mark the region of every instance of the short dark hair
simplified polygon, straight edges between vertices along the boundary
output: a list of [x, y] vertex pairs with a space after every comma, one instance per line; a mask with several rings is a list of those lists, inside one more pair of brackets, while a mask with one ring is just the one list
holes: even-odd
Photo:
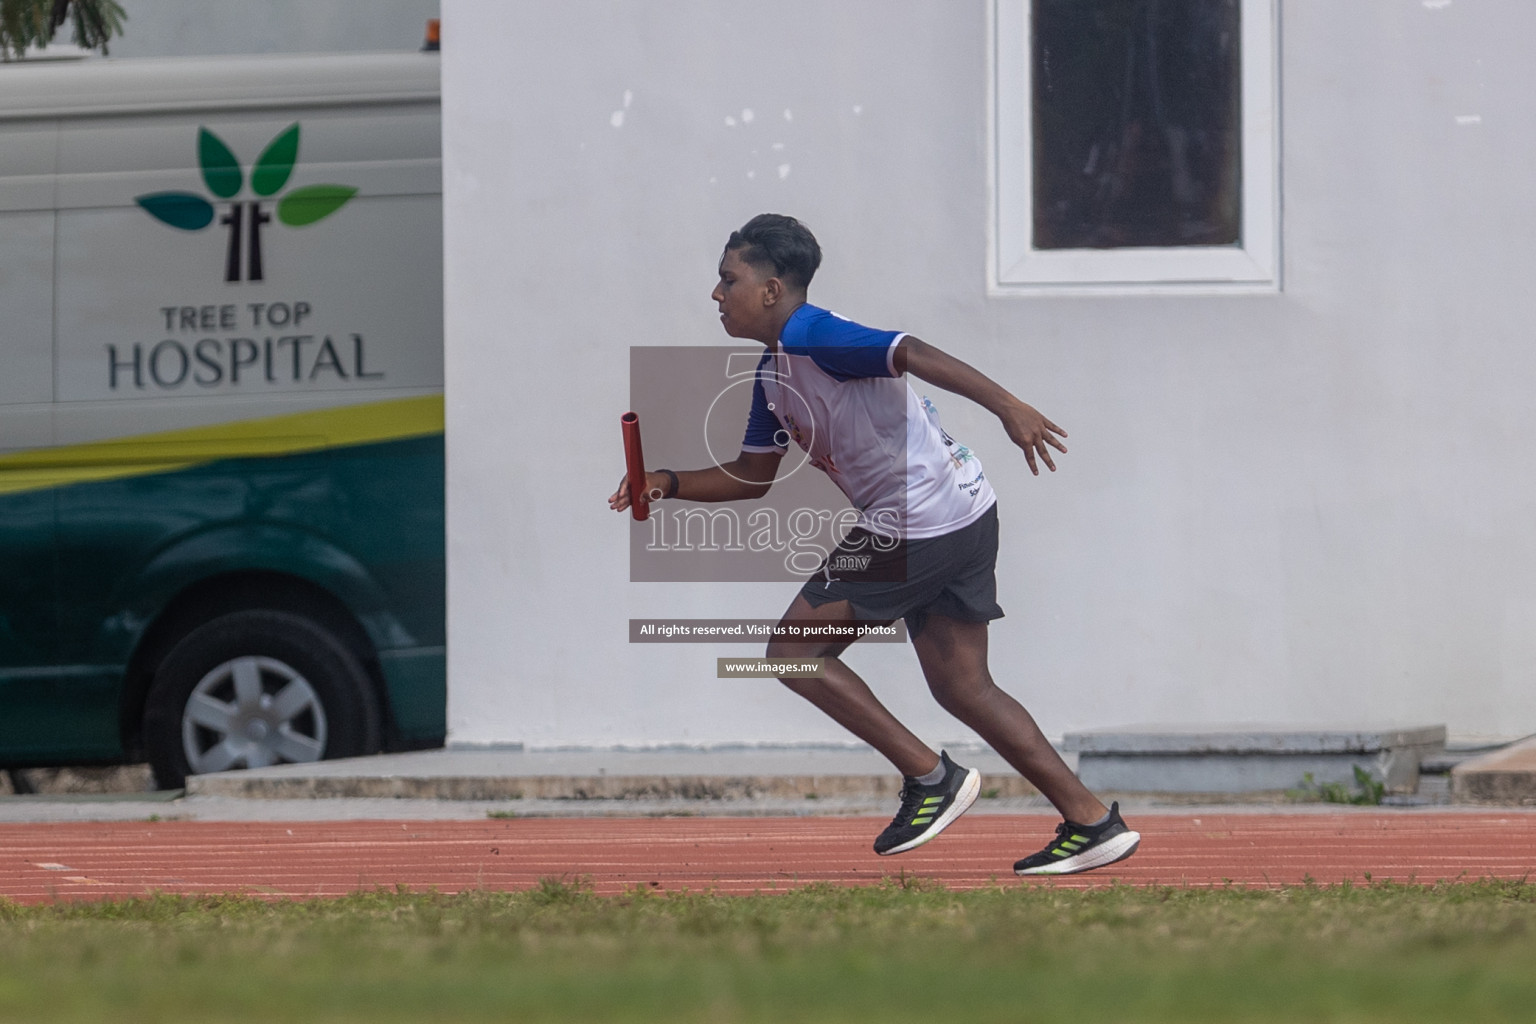
[[774, 274], [791, 286], [801, 289], [808, 287], [821, 261], [821, 250], [813, 234], [795, 218], [785, 215], [764, 213], [753, 217], [740, 230], [732, 232], [725, 247], [725, 252], [738, 251], [741, 260], [754, 266], [772, 266]]

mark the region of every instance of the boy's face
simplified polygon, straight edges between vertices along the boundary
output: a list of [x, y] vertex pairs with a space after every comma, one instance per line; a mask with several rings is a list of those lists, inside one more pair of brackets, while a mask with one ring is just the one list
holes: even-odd
[[718, 307], [722, 324], [727, 334], [733, 337], [753, 339], [769, 343], [776, 340], [776, 324], [773, 312], [783, 284], [758, 267], [740, 259], [740, 250], [726, 250], [719, 264], [719, 281], [711, 295]]

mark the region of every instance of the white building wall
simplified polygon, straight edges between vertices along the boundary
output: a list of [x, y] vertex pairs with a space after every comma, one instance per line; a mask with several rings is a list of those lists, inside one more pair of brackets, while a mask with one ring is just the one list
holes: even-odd
[[[1536, 480], [1526, 448], [1536, 429], [1535, 189], [1536, 74], [1523, 49], [1536, 27], [1536, 7], [1525, 3], [1286, 0], [1280, 5], [1284, 290], [1276, 295], [987, 298], [987, 11], [982, 0], [787, 0], [769, 7], [683, 0], [664, 3], [446, 1], [444, 71], [451, 741], [589, 744], [840, 741], [845, 734], [772, 681], [717, 681], [714, 657], [750, 653], [741, 647], [626, 644], [628, 617], [778, 615], [793, 585], [629, 584], [626, 519], [605, 508], [622, 468], [617, 417], [628, 405], [628, 346], [725, 343], [708, 297], [724, 236], [758, 211], [790, 212], [815, 229], [827, 256], [811, 298], [867, 322], [908, 330], [981, 367], [1071, 431], [1060, 472], [1034, 479], [993, 420], [955, 398], [942, 403], [948, 429], [980, 452], [1002, 501], [1001, 602], [1009, 615], [991, 630], [993, 674], [1032, 709], [1048, 733], [1136, 722], [1445, 722], [1454, 734], [1516, 735], [1536, 730]], [[849, 655], [898, 714], [936, 743], [968, 735], [928, 698], [909, 648], [871, 647]]]
[[[439, 0], [243, 0], [120, 0], [127, 14], [123, 35], [108, 43], [111, 57], [148, 57], [235, 54], [410, 50], [421, 46], [427, 19], [439, 16]], [[71, 29], [65, 26], [56, 42], [68, 45]]]

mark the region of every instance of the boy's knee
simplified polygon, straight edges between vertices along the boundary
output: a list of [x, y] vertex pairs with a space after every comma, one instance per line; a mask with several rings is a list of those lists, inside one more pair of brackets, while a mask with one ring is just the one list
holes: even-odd
[[770, 659], [793, 659], [820, 658], [828, 655], [828, 645], [821, 643], [795, 643], [785, 640], [775, 639], [768, 642], [763, 657]]
[[952, 677], [939, 680], [930, 680], [930, 689], [935, 699], [944, 710], [957, 715], [971, 708], [985, 704], [990, 692], [996, 686], [988, 676], [977, 677]]
[[960, 698], [951, 690], [938, 687], [929, 687], [937, 703], [944, 711], [962, 720], [966, 717], [965, 712], [968, 706], [968, 702]]

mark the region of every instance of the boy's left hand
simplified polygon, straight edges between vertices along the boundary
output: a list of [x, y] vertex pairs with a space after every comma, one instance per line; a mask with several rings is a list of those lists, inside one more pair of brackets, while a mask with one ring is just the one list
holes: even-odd
[[1067, 432], [1049, 420], [1027, 403], [1017, 400], [999, 416], [1009, 437], [1023, 450], [1032, 474], [1039, 475], [1036, 454], [1052, 472], [1056, 469], [1049, 450], [1052, 446], [1064, 454], [1068, 450], [1057, 437], [1067, 437]]

